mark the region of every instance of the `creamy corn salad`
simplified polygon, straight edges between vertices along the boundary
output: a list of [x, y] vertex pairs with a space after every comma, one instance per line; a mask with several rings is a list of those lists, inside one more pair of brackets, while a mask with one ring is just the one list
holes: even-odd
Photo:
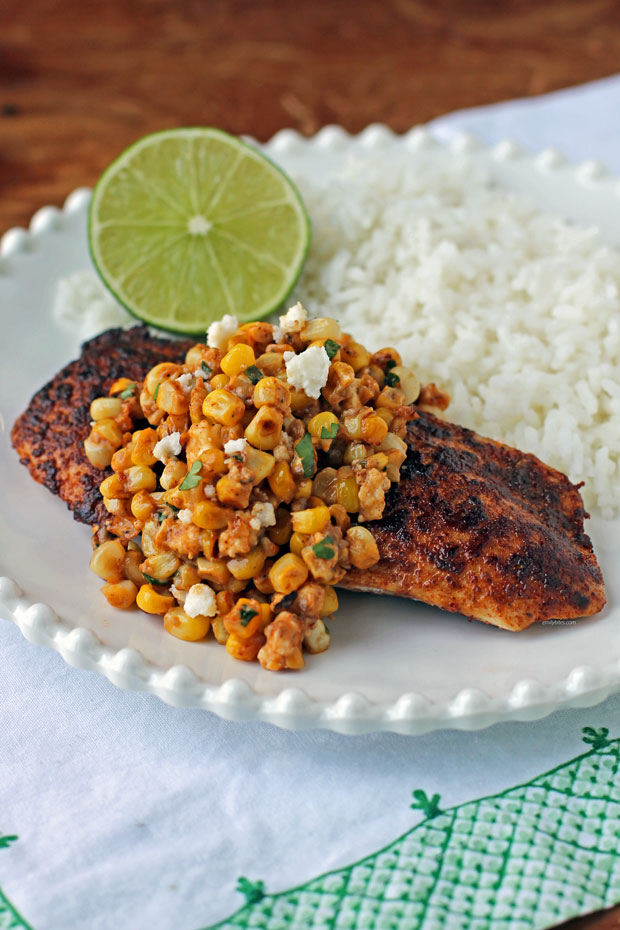
[[86, 456], [94, 466], [113, 469], [99, 487], [110, 519], [95, 531], [91, 569], [106, 582], [101, 590], [111, 605], [124, 610], [136, 605], [148, 613], [162, 616], [165, 630], [182, 640], [199, 641], [210, 633], [236, 659], [259, 662], [267, 670], [304, 668], [304, 652], [321, 653], [330, 645], [328, 621], [339, 605], [335, 589], [349, 568], [368, 569], [380, 560], [377, 545], [365, 523], [382, 517], [386, 492], [398, 478], [407, 450], [404, 439], [408, 421], [416, 416], [414, 402], [428, 410], [445, 406], [447, 399], [430, 386], [422, 390], [414, 371], [404, 367], [394, 347], [371, 353], [329, 318], [309, 318], [300, 303], [280, 318], [280, 326], [258, 321], [240, 326], [232, 316], [211, 325], [206, 342], [189, 349], [183, 364], [161, 363], [150, 370], [141, 384], [121, 378], [112, 385], [108, 396], [95, 399], [91, 404], [92, 429], [85, 443]]

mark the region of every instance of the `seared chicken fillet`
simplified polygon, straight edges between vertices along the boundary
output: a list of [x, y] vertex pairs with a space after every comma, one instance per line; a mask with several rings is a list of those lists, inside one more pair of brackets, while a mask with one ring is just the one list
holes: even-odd
[[27, 466], [33, 478], [61, 497], [72, 511], [76, 520], [91, 524], [101, 524], [109, 517], [98, 488], [111, 469], [103, 472], [89, 463], [84, 451], [84, 442], [90, 431], [90, 405], [93, 399], [106, 394], [115, 380], [123, 376], [140, 383], [150, 368], [162, 361], [180, 362], [194, 341], [163, 339], [152, 336], [146, 326], [139, 325], [128, 330], [111, 329], [84, 343], [80, 357], [69, 364], [35, 394], [26, 410], [15, 422], [11, 434], [12, 442], [23, 464]]
[[365, 572], [352, 568], [341, 582], [342, 587], [411, 598], [516, 632], [538, 621], [581, 617], [599, 612], [605, 604], [604, 582], [589, 538], [584, 532], [584, 508], [578, 489], [564, 475], [531, 456], [421, 411], [408, 427], [408, 456], [401, 469], [401, 481], [388, 491], [383, 519], [366, 524], [378, 542], [381, 562]]
[[[405, 596], [511, 630], [520, 630], [539, 620], [573, 618], [597, 613], [605, 603], [604, 583], [589, 538], [583, 531], [584, 510], [579, 491], [565, 476], [526, 454], [420, 411], [408, 430], [409, 453], [401, 469], [401, 481], [388, 491], [383, 519], [366, 524], [377, 540], [382, 561], [371, 570], [349, 570], [340, 585], [349, 589]], [[34, 396], [25, 412], [17, 420], [12, 431], [13, 445], [34, 479], [61, 497], [81, 522], [104, 525], [108, 516], [98, 489], [106, 474], [88, 463], [82, 445], [90, 430], [89, 403], [105, 393], [119, 376], [141, 381], [152, 366], [162, 361], [180, 361], [194, 341], [154, 338], [144, 325], [127, 330], [112, 329], [84, 344], [81, 357], [64, 368]]]

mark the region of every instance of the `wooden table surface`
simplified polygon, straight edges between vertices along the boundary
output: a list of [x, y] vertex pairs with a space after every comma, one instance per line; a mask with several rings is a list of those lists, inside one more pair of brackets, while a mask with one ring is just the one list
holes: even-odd
[[[354, 133], [372, 121], [385, 122], [398, 132], [451, 110], [550, 91], [616, 73], [620, 62], [620, 5], [614, 0], [309, 0], [68, 0], [2, 0], [0, 7], [0, 233], [12, 225], [26, 225], [35, 209], [50, 202], [59, 205], [74, 187], [93, 184], [104, 167], [131, 142], [150, 131], [173, 126], [209, 124], [264, 140], [286, 125], [309, 135], [326, 123], [338, 123]], [[564, 925], [572, 930], [609, 930], [620, 927], [619, 908]]]

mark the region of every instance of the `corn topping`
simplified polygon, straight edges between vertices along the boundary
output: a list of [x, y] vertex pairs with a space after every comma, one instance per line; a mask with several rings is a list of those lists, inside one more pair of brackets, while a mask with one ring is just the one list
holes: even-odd
[[161, 362], [145, 373], [143, 383], [118, 378], [106, 397], [95, 398], [90, 405], [91, 430], [84, 444], [87, 460], [106, 472], [100, 485], [107, 516], [89, 566], [105, 583], [102, 591], [111, 606], [126, 610], [135, 604], [146, 613], [162, 616], [166, 632], [192, 643], [210, 637], [240, 661], [259, 661], [266, 670], [299, 669], [305, 665], [304, 654], [319, 654], [330, 646], [329, 618], [339, 609], [335, 587], [349, 570], [366, 571], [378, 563], [381, 554], [366, 522], [382, 517], [387, 489], [398, 480], [407, 453], [406, 428], [427, 393], [393, 347], [371, 352], [341, 330], [336, 319], [310, 318], [299, 304], [281, 318], [282, 330], [262, 321], [227, 330], [226, 340], [197, 343], [185, 353], [184, 362]]

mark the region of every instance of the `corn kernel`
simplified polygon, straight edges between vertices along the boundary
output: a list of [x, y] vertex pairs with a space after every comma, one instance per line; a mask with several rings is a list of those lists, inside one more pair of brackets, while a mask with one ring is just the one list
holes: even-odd
[[378, 445], [383, 441], [388, 431], [387, 423], [380, 417], [374, 414], [372, 414], [363, 418], [361, 422], [361, 430], [364, 441], [373, 445]]
[[169, 610], [175, 606], [175, 599], [170, 595], [158, 593], [151, 584], [143, 584], [138, 591], [136, 598], [136, 602], [138, 607], [147, 613], [154, 614], [164, 614]]
[[352, 442], [347, 445], [343, 458], [344, 465], [350, 465], [357, 461], [360, 461], [367, 458], [370, 453], [369, 448], [364, 443], [356, 442]]
[[330, 634], [322, 619], [318, 619], [307, 626], [304, 634], [303, 641], [304, 646], [307, 652], [311, 654], [318, 654], [328, 650], [330, 643]]
[[119, 609], [129, 609], [135, 601], [138, 589], [136, 585], [130, 580], [124, 580], [117, 583], [108, 583], [102, 587], [102, 592], [112, 607]]
[[341, 360], [351, 366], [356, 373], [361, 369], [369, 366], [371, 359], [371, 353], [363, 346], [358, 343], [352, 341], [346, 345], [343, 345], [341, 349]]
[[301, 556], [301, 552], [306, 544], [306, 542], [300, 533], [296, 532], [293, 532], [289, 540], [289, 548], [292, 553], [298, 556]]
[[255, 364], [255, 355], [253, 349], [248, 345], [240, 343], [233, 346], [222, 359], [220, 365], [223, 373], [231, 377], [238, 375], [248, 367]]
[[232, 518], [232, 513], [224, 507], [221, 507], [213, 501], [199, 501], [194, 508], [193, 519], [195, 524], [205, 530], [222, 530], [226, 528]]
[[307, 580], [308, 574], [308, 568], [300, 557], [293, 553], [289, 552], [279, 558], [274, 564], [269, 574], [269, 578], [276, 592], [286, 594], [290, 593], [298, 588]]
[[349, 476], [343, 477], [339, 475], [336, 481], [336, 493], [337, 503], [343, 506], [348, 513], [358, 513], [360, 509], [359, 494], [358, 484], [353, 476]]
[[228, 631], [225, 629], [224, 620], [222, 616], [217, 616], [211, 619], [211, 627], [214, 637], [219, 644], [225, 645], [229, 637]]
[[160, 552], [148, 557], [141, 566], [141, 569], [143, 573], [161, 582], [167, 581], [180, 567], [180, 560], [173, 552]]
[[323, 505], [294, 512], [291, 516], [292, 521], [292, 525], [294, 532], [308, 535], [312, 533], [322, 531], [330, 522], [330, 514], [327, 506]]
[[303, 326], [301, 332], [301, 337], [306, 341], [311, 341], [321, 339], [325, 340], [330, 339], [336, 341], [340, 340], [341, 336], [341, 328], [337, 321], [331, 318], [322, 318], [318, 317], [307, 321]]
[[312, 492], [313, 483], [311, 478], [304, 478], [297, 481], [297, 489], [294, 500], [301, 500], [309, 498], [311, 496]]
[[205, 416], [224, 426], [231, 427], [235, 425], [241, 421], [245, 413], [245, 406], [242, 400], [234, 394], [224, 389], [217, 389], [211, 391], [204, 400], [203, 405], [203, 412]]
[[123, 578], [123, 564], [126, 552], [122, 544], [119, 540], [108, 540], [96, 548], [91, 557], [89, 565], [90, 569], [97, 575], [106, 581], [114, 583], [120, 582]]
[[126, 473], [127, 477], [127, 487], [130, 492], [134, 493], [140, 490], [153, 491], [157, 488], [157, 478], [155, 472], [147, 466], [141, 465], [137, 465], [129, 468]]
[[335, 438], [336, 433], [334, 433], [334, 426], [338, 427], [338, 418], [332, 412], [321, 412], [310, 419], [307, 428], [309, 433], [314, 437], [318, 439], [323, 439], [322, 433], [324, 429], [330, 434], [328, 438]]
[[125, 472], [119, 474], [115, 473], [107, 477], [100, 485], [99, 490], [103, 497], [110, 498], [128, 498], [132, 496], [132, 492], [129, 491], [126, 485]]
[[245, 437], [250, 444], [260, 450], [273, 450], [280, 440], [283, 422], [283, 416], [279, 409], [270, 405], [266, 405], [259, 408], [257, 412], [245, 430]]
[[180, 382], [171, 380], [165, 380], [160, 383], [157, 395], [156, 403], [158, 408], [172, 415], [179, 415], [186, 414], [189, 408], [190, 396], [183, 388]]
[[195, 642], [205, 638], [209, 630], [211, 623], [210, 618], [200, 615], [193, 617], [189, 617], [185, 612], [182, 607], [172, 607], [165, 612], [164, 619], [164, 627], [168, 633], [184, 641]]
[[377, 365], [381, 368], [385, 368], [386, 364], [393, 361], [396, 365], [402, 365], [402, 359], [398, 351], [392, 347], [386, 347], [379, 350], [372, 355], [371, 362]]
[[187, 468], [186, 464], [179, 460], [172, 460], [166, 464], [160, 477], [160, 483], [162, 488], [169, 490], [176, 487], [180, 484], [187, 473]]
[[394, 413], [389, 409], [385, 407], [380, 407], [375, 410], [377, 416], [381, 417], [386, 423], [389, 427], [391, 423], [394, 418]]
[[157, 462], [157, 457], [152, 453], [158, 439], [156, 430], [149, 428], [133, 432], [132, 440], [131, 463], [135, 465], [151, 466]]
[[399, 379], [397, 385], [403, 392], [405, 396], [405, 401], [408, 405], [414, 403], [419, 397], [421, 388], [419, 380], [412, 370], [403, 366], [397, 366], [390, 369], [390, 374]]
[[109, 396], [115, 395], [123, 391], [132, 386], [134, 382], [127, 378], [123, 377], [118, 379], [114, 381], [109, 390]]
[[198, 571], [200, 578], [222, 587], [226, 585], [231, 577], [230, 572], [224, 559], [219, 559], [198, 557], [196, 561]]
[[227, 638], [225, 646], [227, 652], [235, 659], [245, 661], [254, 661], [265, 642], [265, 637], [262, 632], [258, 632], [255, 636], [250, 639], [242, 639], [236, 635], [232, 634]]
[[327, 504], [335, 503], [335, 483], [337, 476], [337, 470], [331, 467], [327, 467], [318, 471], [313, 480], [312, 485], [312, 494], [320, 499]]
[[363, 569], [369, 568], [377, 563], [380, 557], [376, 541], [368, 529], [361, 526], [353, 526], [346, 532], [346, 539], [349, 545], [349, 557], [351, 562], [356, 568]]
[[254, 388], [253, 397], [253, 404], [257, 408], [267, 405], [276, 407], [283, 411], [287, 411], [290, 406], [290, 401], [291, 393], [287, 385], [276, 377], [265, 377], [258, 382]]
[[149, 394], [153, 396], [157, 389], [157, 385], [162, 383], [166, 379], [174, 377], [182, 372], [182, 366], [169, 362], [164, 362], [156, 365], [149, 371], [144, 381], [144, 387]]
[[345, 434], [348, 439], [356, 441], [363, 440], [362, 424], [364, 416], [364, 411], [361, 411], [352, 415], [343, 417], [342, 426]]
[[290, 503], [294, 498], [296, 490], [296, 486], [295, 481], [288, 463], [284, 461], [278, 461], [275, 465], [272, 472], [268, 478], [268, 482], [271, 489], [278, 498], [286, 503]]
[[109, 418], [113, 419], [121, 414], [123, 403], [120, 398], [110, 397], [100, 397], [95, 399], [91, 402], [90, 409], [90, 415], [91, 419], [97, 421]]
[[337, 593], [333, 587], [328, 585], [324, 590], [324, 596], [322, 605], [319, 614], [321, 618], [328, 616], [334, 613], [338, 610], [339, 605]]
[[268, 352], [258, 357], [256, 361], [257, 367], [268, 376], [276, 375], [278, 373], [284, 370], [284, 364], [282, 354], [278, 352]]
[[140, 521], [144, 522], [150, 518], [157, 508], [157, 504], [147, 491], [141, 489], [131, 498], [131, 511], [134, 517]]
[[285, 545], [291, 537], [292, 529], [290, 512], [285, 507], [278, 507], [275, 512], [276, 521], [275, 525], [267, 529], [267, 537], [277, 546]]
[[302, 390], [293, 390], [291, 394], [290, 406], [293, 413], [303, 413], [312, 401], [310, 397]]
[[212, 389], [224, 389], [229, 382], [229, 376], [223, 373], [219, 373], [210, 379]]
[[253, 473], [253, 480], [254, 484], [258, 484], [266, 478], [270, 477], [275, 468], [276, 462], [274, 456], [268, 453], [250, 447], [246, 452], [245, 459], [245, 464]]
[[253, 549], [245, 556], [228, 560], [227, 565], [228, 569], [234, 578], [241, 580], [249, 580], [262, 570], [265, 560], [265, 555], [262, 549], [258, 546]]

